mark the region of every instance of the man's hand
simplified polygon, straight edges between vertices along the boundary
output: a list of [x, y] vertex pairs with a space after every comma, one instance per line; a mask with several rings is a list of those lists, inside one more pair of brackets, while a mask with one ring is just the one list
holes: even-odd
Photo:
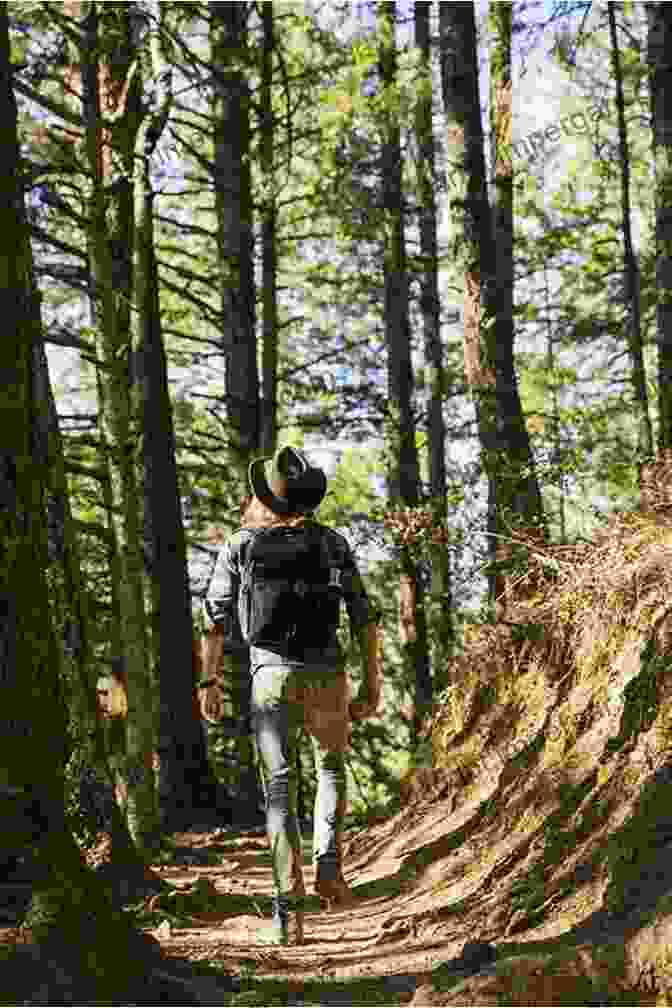
[[351, 721], [358, 721], [363, 720], [372, 716], [376, 713], [379, 701], [379, 693], [375, 698], [368, 695], [368, 692], [363, 698], [358, 692], [358, 696], [349, 703], [349, 716]]

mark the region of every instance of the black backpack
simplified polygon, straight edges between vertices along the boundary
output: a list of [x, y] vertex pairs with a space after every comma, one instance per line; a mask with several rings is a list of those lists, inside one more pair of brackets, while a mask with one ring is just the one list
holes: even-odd
[[258, 530], [247, 544], [242, 557], [239, 602], [239, 621], [243, 638], [249, 645], [281, 647], [281, 654], [301, 660], [306, 651], [319, 651], [329, 644], [339, 623], [341, 591], [341, 569], [329, 565], [323, 529], [318, 525], [296, 526]]

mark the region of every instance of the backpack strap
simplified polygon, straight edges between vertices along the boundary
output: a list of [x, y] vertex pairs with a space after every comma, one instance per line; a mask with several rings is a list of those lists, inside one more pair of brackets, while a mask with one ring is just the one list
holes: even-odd
[[253, 545], [258, 534], [258, 529], [251, 536], [242, 546], [241, 550], [242, 554], [242, 562], [239, 567], [240, 573], [240, 588], [250, 588], [252, 577], [252, 570], [253, 564], [250, 560], [250, 555]]

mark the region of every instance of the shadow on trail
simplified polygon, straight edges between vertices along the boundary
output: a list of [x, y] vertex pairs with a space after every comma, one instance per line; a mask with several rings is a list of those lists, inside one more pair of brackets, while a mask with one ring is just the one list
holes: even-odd
[[378, 976], [350, 981], [320, 980], [309, 980], [298, 982], [282, 980], [263, 980], [241, 989], [241, 996], [232, 998], [231, 1005], [240, 1004], [274, 1006], [321, 1006], [386, 1005], [403, 1004], [409, 1000], [416, 988], [416, 976], [402, 974], [383, 977]]

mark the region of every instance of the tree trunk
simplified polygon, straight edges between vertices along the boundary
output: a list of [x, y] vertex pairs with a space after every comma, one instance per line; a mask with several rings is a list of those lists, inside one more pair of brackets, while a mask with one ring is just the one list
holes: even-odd
[[657, 327], [659, 416], [658, 451], [662, 455], [672, 452], [672, 61], [670, 55], [672, 51], [672, 7], [665, 3], [646, 3], [648, 25], [648, 57], [653, 128], [655, 172]]
[[[397, 69], [395, 33], [395, 2], [387, 2], [379, 4], [380, 32], [380, 73], [386, 101], [382, 114], [383, 133], [381, 159], [383, 198], [385, 217], [384, 252], [384, 321], [388, 363], [388, 420], [387, 439], [389, 458], [389, 497], [393, 506], [417, 507], [419, 502], [419, 466], [412, 395], [413, 385], [409, 315], [409, 297], [405, 242], [402, 178], [402, 163], [399, 119], [393, 98]], [[418, 575], [417, 566], [409, 547], [401, 546], [400, 614], [402, 652], [414, 698], [413, 741], [417, 741], [421, 723], [431, 709], [432, 694], [423, 588]]]
[[261, 88], [261, 156], [264, 181], [264, 199], [262, 207], [262, 293], [263, 315], [262, 384], [261, 452], [265, 455], [273, 455], [277, 447], [278, 349], [277, 260], [276, 233], [277, 221], [274, 162], [274, 119], [272, 101], [274, 34], [274, 11], [272, 2], [264, 2], [261, 11], [263, 30]]
[[244, 68], [247, 55], [246, 25], [248, 13], [248, 3], [211, 3], [209, 7], [214, 89], [213, 107], [215, 159], [215, 198], [217, 218], [222, 320], [221, 343], [226, 360], [226, 406], [232, 437], [232, 463], [241, 496], [248, 492], [247, 476], [250, 459], [259, 452], [259, 386], [255, 324], [255, 297], [250, 156], [250, 103], [249, 86]]
[[652, 460], [654, 453], [652, 428], [649, 409], [641, 325], [640, 287], [639, 266], [632, 239], [630, 187], [630, 162], [621, 61], [616, 24], [615, 3], [609, 2], [607, 6], [611, 45], [611, 58], [616, 91], [616, 103], [620, 157], [621, 183], [621, 210], [624, 253], [624, 278], [629, 317], [626, 329], [631, 363], [631, 378], [633, 389], [633, 405], [637, 428], [637, 465], [641, 480], [642, 467]]
[[487, 193], [479, 92], [475, 21], [473, 3], [439, 3], [442, 88], [447, 127], [453, 253], [465, 276], [464, 338], [466, 379], [474, 397], [485, 472], [489, 485], [488, 527], [491, 563], [489, 580], [491, 600], [501, 594], [503, 583], [498, 563], [510, 549], [507, 543], [514, 529], [541, 534], [543, 521], [541, 497], [519, 395], [514, 359], [514, 331], [512, 309], [511, 142], [510, 29], [507, 11], [495, 10], [499, 32], [492, 69], [495, 107], [497, 229], [494, 228]]
[[[260, 453], [260, 410], [255, 321], [255, 289], [250, 154], [250, 89], [246, 74], [248, 3], [211, 3], [209, 7], [214, 87], [213, 111], [215, 159], [215, 203], [217, 218], [222, 317], [221, 322], [221, 346], [226, 359], [226, 407], [232, 441], [231, 463], [241, 498], [249, 493], [248, 470], [251, 459]], [[261, 792], [253, 763], [253, 755], [249, 731], [249, 662], [233, 654], [227, 664], [232, 681], [232, 694], [239, 706], [233, 711], [238, 723], [247, 727], [237, 740], [238, 757], [241, 768], [241, 798], [255, 804]], [[272, 323], [270, 314], [264, 322]], [[264, 363], [271, 370], [267, 356]]]
[[154, 103], [137, 133], [133, 183], [134, 223], [132, 325], [138, 429], [142, 431], [142, 457], [146, 558], [150, 579], [152, 606], [152, 636], [159, 701], [159, 793], [163, 826], [178, 830], [199, 821], [197, 811], [207, 807], [210, 815], [215, 811], [217, 782], [208, 762], [205, 738], [200, 721], [194, 715], [193, 625], [179, 487], [173, 418], [168, 381], [167, 364], [161, 329], [158, 278], [154, 241], [154, 196], [150, 175], [151, 157], [168, 118], [171, 99], [169, 75], [161, 52], [158, 28], [161, 12], [155, 9], [148, 47], [152, 60]]
[[[565, 543], [567, 534], [566, 525], [566, 477], [562, 467], [562, 436], [560, 416], [560, 403], [558, 383], [554, 378], [552, 386], [552, 405], [550, 438], [553, 449], [553, 461], [558, 467], [558, 511], [559, 543]], [[555, 348], [556, 344], [554, 328], [554, 323], [551, 312], [550, 292], [547, 268], [545, 263], [543, 270], [544, 284], [546, 339], [546, 366], [548, 374], [552, 375], [556, 373], [557, 360]]]
[[[432, 120], [432, 86], [429, 20], [430, 4], [417, 1], [414, 5], [415, 42], [420, 58], [415, 129], [418, 147], [417, 165], [421, 267], [420, 280], [420, 304], [424, 337], [428, 392], [427, 421], [431, 506], [436, 526], [444, 523], [446, 518], [446, 434], [443, 407], [447, 393], [440, 325], [440, 302], [438, 284], [437, 226], [436, 209], [434, 143]], [[454, 645], [450, 558], [446, 543], [430, 546], [432, 569], [431, 595], [433, 619], [432, 623], [434, 684], [436, 689]]]
[[[89, 618], [82, 584], [78, 545], [71, 512], [59, 422], [52, 390], [45, 347], [42, 337], [39, 308], [40, 296], [32, 276], [27, 279], [32, 290], [31, 315], [34, 327], [33, 361], [34, 399], [39, 406], [35, 418], [36, 457], [45, 468], [48, 485], [48, 505], [49, 527], [48, 558], [58, 606], [58, 623], [62, 629], [67, 681], [71, 684], [70, 714], [82, 740], [96, 738], [98, 725], [96, 694], [96, 677], [93, 670], [89, 636]], [[94, 747], [99, 756], [102, 752], [99, 745]]]
[[45, 405], [34, 398], [39, 380], [34, 347], [38, 317], [19, 169], [16, 108], [12, 91], [7, 4], [0, 4], [0, 255], [0, 301], [4, 306], [5, 325], [0, 346], [0, 609], [0, 685], [3, 700], [0, 715], [0, 810], [5, 838], [13, 834], [18, 846], [32, 850], [34, 865], [32, 904], [26, 919], [35, 943], [45, 951], [40, 960], [33, 950], [23, 969], [26, 986], [33, 986], [39, 963], [56, 964], [89, 986], [90, 998], [118, 998], [128, 986], [130, 975], [144, 969], [133, 941], [135, 936], [122, 916], [114, 911], [100, 881], [87, 871], [65, 820], [63, 770], [68, 755], [66, 707], [59, 678], [61, 656], [52, 625], [46, 573], [48, 562], [47, 496], [48, 476], [45, 458], [40, 456], [36, 418]]
[[[462, 4], [439, 2], [441, 80], [447, 132], [447, 173], [451, 214], [451, 250], [464, 275], [464, 361], [466, 382], [473, 396], [484, 468], [488, 483], [488, 544], [490, 558], [494, 561], [497, 530], [495, 457], [497, 436], [497, 411], [494, 364], [489, 358], [485, 330], [482, 326], [481, 307], [484, 296], [481, 290], [481, 281], [492, 269], [492, 245], [487, 241], [490, 231], [489, 210], [487, 199], [476, 53], [474, 13], [471, 2]], [[496, 590], [492, 571], [489, 576], [491, 594]]]
[[95, 3], [89, 3], [82, 19], [82, 93], [86, 150], [91, 180], [89, 223], [90, 250], [98, 321], [97, 341], [99, 357], [102, 363], [100, 416], [104, 441], [109, 447], [109, 457], [115, 539], [119, 549], [121, 578], [119, 591], [128, 709], [126, 728], [127, 749], [124, 772], [127, 795], [126, 811], [129, 828], [139, 851], [147, 851], [155, 844], [157, 824], [156, 792], [153, 765], [156, 747], [153, 687], [149, 668], [144, 595], [144, 563], [139, 524], [139, 500], [136, 476], [138, 431], [134, 429], [129, 382], [129, 339], [117, 318], [113, 261], [108, 235], [104, 182], [103, 127], [100, 98], [100, 68], [97, 57], [99, 42], [98, 15]]
[[[62, 442], [43, 340], [39, 310], [39, 296], [31, 276], [30, 282], [34, 291], [32, 305], [34, 333], [34, 398], [39, 407], [35, 417], [36, 457], [45, 465], [48, 482], [49, 545], [50, 584], [59, 586], [54, 594], [58, 603], [58, 624], [62, 628], [64, 676], [69, 685], [68, 698], [69, 721], [76, 736], [71, 740], [83, 767], [93, 770], [101, 784], [113, 784], [113, 774], [108, 759], [108, 748], [96, 691], [98, 678], [93, 662], [90, 631], [91, 627], [86, 595], [82, 581], [79, 546], [71, 512]], [[111, 844], [110, 859], [129, 881], [138, 875], [143, 863], [138, 859], [121, 810], [114, 805], [107, 826]], [[28, 250], [29, 267], [33, 261]]]
[[[493, 220], [496, 253], [493, 272], [488, 277], [488, 290], [493, 306], [488, 312], [489, 317], [495, 316], [494, 347], [490, 351], [495, 363], [498, 423], [496, 523], [498, 549], [501, 534], [520, 533], [531, 539], [546, 538], [541, 492], [536, 476], [531, 444], [519, 394], [515, 362], [513, 218], [512, 99], [511, 57], [513, 8], [511, 4], [493, 4], [490, 9], [493, 40], [491, 55], [491, 129], [495, 174]], [[500, 574], [500, 580], [498, 596], [504, 586]], [[504, 543], [503, 555], [510, 551]]]

